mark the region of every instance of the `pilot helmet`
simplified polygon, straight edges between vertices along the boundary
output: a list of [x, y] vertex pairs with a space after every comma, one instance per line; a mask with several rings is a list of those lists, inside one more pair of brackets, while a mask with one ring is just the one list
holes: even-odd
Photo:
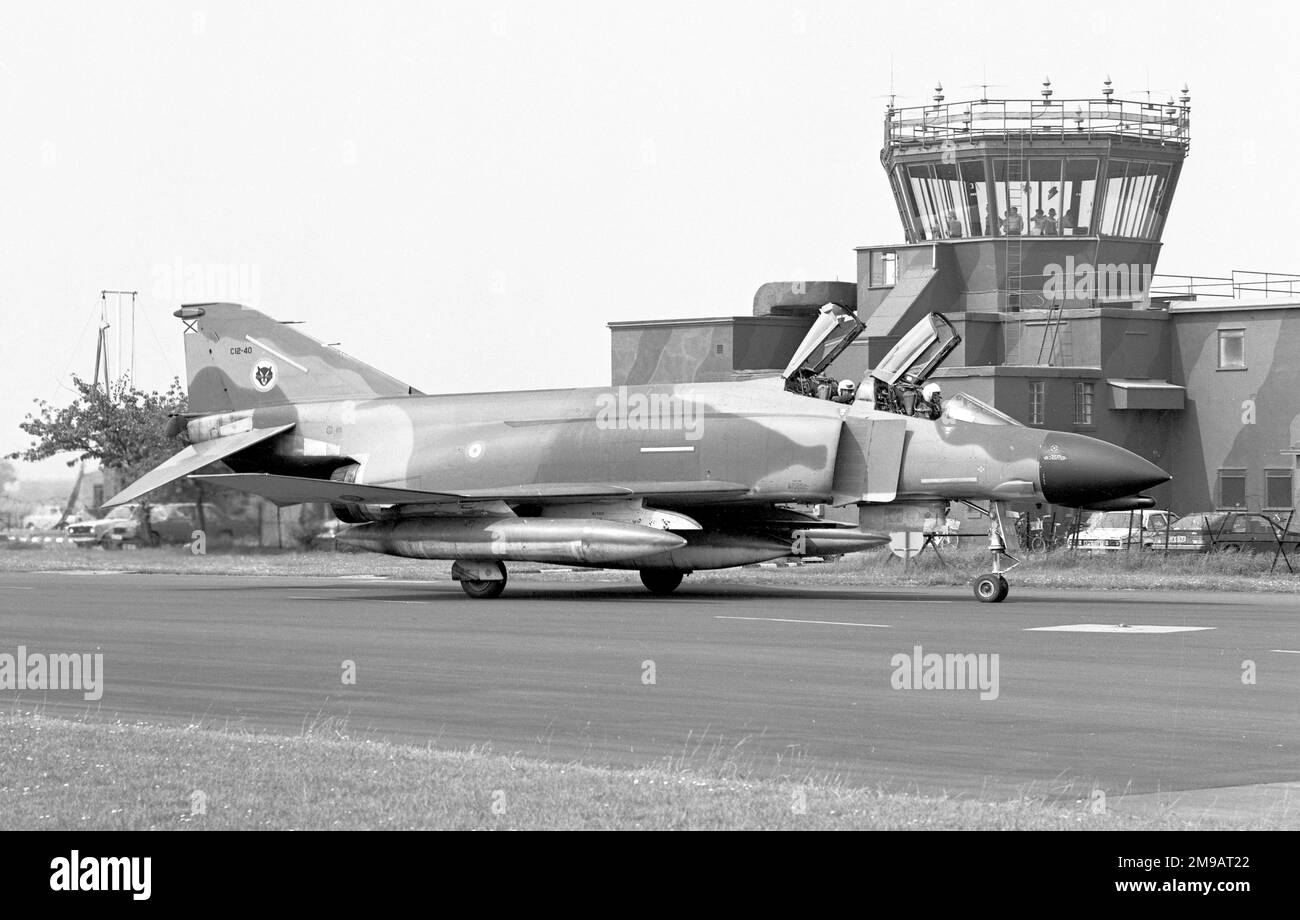
[[856, 391], [856, 383], [848, 379], [840, 381], [838, 388], [841, 393], [848, 392], [850, 393]]
[[922, 396], [928, 400], [933, 400], [940, 392], [940, 387], [938, 383], [931, 382], [924, 385], [921, 391]]

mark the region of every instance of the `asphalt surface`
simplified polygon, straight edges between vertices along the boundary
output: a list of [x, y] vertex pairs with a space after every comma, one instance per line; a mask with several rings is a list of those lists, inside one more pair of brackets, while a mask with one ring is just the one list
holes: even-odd
[[[1027, 791], [1076, 799], [1099, 787], [1110, 796], [1297, 781], [1300, 770], [1300, 600], [1286, 596], [1013, 589], [1003, 605], [977, 604], [967, 588], [901, 589], [762, 587], [689, 581], [670, 598], [652, 598], [637, 585], [551, 583], [544, 575], [517, 576], [499, 601], [469, 601], [452, 582], [51, 573], [0, 575], [0, 653], [103, 652], [106, 691], [97, 703], [74, 691], [0, 690], [8, 712], [42, 707], [49, 715], [250, 728], [293, 734], [344, 719], [348, 735], [596, 763], [709, 765], [729, 762], [752, 775], [833, 778], [888, 790], [1003, 795]], [[922, 653], [998, 654], [998, 697], [984, 700], [978, 690], [893, 689], [893, 658]], [[1042, 630], [1079, 624], [1110, 625], [1114, 632]], [[343, 684], [345, 661], [355, 662], [356, 684]], [[1255, 684], [1242, 683], [1246, 660], [1254, 662]], [[1190, 631], [1152, 632], [1139, 627], [1200, 627]]]

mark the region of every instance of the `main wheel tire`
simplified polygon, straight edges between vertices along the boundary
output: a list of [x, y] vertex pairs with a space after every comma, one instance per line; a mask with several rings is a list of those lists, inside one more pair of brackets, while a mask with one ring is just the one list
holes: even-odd
[[996, 573], [989, 573], [980, 576], [974, 583], [974, 593], [979, 601], [985, 603], [998, 603], [1005, 599], [1009, 592], [1009, 585], [1004, 577]]
[[1241, 552], [1242, 548], [1240, 545], [1233, 543], [1225, 543], [1219, 545], [1216, 549], [1217, 552], [1224, 555], [1237, 554]]
[[681, 583], [683, 579], [683, 573], [677, 570], [669, 569], [648, 569], [639, 571], [640, 577], [643, 584], [650, 592], [656, 595], [667, 595], [672, 593]]
[[502, 594], [507, 583], [504, 578], [500, 580], [461, 580], [460, 584], [465, 593], [472, 599], [490, 599], [498, 597]]

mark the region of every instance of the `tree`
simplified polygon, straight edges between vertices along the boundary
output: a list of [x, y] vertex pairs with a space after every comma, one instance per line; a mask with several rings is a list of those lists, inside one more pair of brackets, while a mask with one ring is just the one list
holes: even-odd
[[9, 484], [16, 481], [17, 476], [13, 464], [5, 460], [0, 460], [0, 494], [4, 493], [8, 488]]
[[37, 400], [38, 411], [27, 415], [19, 427], [34, 439], [28, 449], [10, 454], [9, 459], [33, 462], [71, 453], [70, 467], [83, 460], [97, 460], [102, 468], [120, 474], [124, 482], [132, 481], [177, 451], [179, 445], [168, 433], [168, 417], [186, 411], [186, 397], [178, 379], [163, 392], [136, 389], [127, 378], [119, 380], [106, 391], [95, 383], [73, 376], [73, 384], [78, 396], [68, 405], [59, 409], [44, 400]]
[[107, 391], [74, 375], [73, 382], [78, 398], [59, 410], [45, 400], [37, 400], [38, 414], [28, 413], [20, 428], [35, 439], [28, 449], [10, 454], [8, 458], [34, 462], [65, 454], [75, 454], [67, 463], [70, 467], [83, 460], [97, 460], [103, 468], [114, 470], [129, 478], [135, 478], [178, 450], [176, 442], [166, 434], [168, 416], [185, 412], [186, 398], [179, 381], [175, 379], [164, 393], [136, 389], [128, 379], [119, 380]]

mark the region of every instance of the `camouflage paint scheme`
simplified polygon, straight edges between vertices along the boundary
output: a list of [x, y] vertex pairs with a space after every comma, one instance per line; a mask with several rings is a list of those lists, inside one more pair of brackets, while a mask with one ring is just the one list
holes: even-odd
[[[234, 473], [202, 476], [208, 482], [249, 490], [283, 504], [329, 501], [344, 520], [360, 523], [360, 544], [381, 551], [432, 558], [453, 530], [458, 534], [454, 558], [475, 558], [461, 538], [483, 540], [483, 558], [542, 558], [489, 531], [504, 519], [528, 518], [548, 533], [583, 524], [589, 545], [576, 561], [633, 568], [687, 570], [735, 565], [790, 555], [803, 539], [836, 525], [779, 507], [786, 503], [840, 505], [945, 499], [1001, 500], [1069, 497], [1098, 501], [1129, 495], [1167, 476], [1124, 450], [1078, 435], [1030, 429], [983, 419], [907, 417], [877, 410], [865, 401], [844, 404], [788, 392], [779, 375], [739, 382], [428, 396], [258, 312], [232, 303], [184, 306], [190, 414], [186, 427], [190, 447], [110, 501], [120, 505], [161, 484], [222, 460]], [[657, 541], [639, 555], [610, 558], [591, 542], [607, 523], [611, 541], [658, 528]], [[840, 534], [859, 548], [884, 542], [885, 534]]]

